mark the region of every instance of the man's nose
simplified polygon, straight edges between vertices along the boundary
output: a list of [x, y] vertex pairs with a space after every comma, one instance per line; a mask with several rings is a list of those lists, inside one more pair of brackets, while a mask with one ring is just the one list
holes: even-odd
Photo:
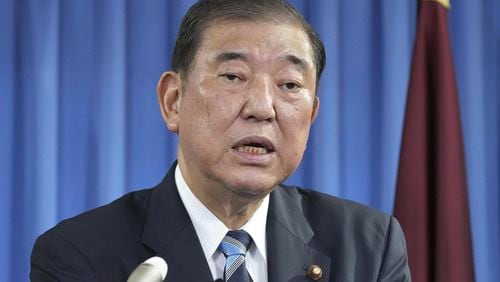
[[261, 77], [255, 79], [249, 86], [247, 94], [247, 100], [242, 111], [243, 117], [246, 119], [253, 119], [257, 121], [271, 121], [276, 118], [276, 114], [274, 101], [275, 97], [275, 87], [272, 79], [267, 77]]

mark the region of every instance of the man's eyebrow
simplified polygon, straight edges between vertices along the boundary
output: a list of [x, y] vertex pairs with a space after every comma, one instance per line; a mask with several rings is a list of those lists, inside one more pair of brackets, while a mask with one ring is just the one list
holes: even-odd
[[248, 58], [247, 55], [241, 52], [233, 51], [227, 51], [229, 52], [224, 52], [217, 55], [216, 57], [216, 61], [220, 62], [224, 62], [232, 60], [240, 60], [247, 61]]
[[[234, 60], [239, 60], [248, 61], [248, 55], [242, 52], [236, 51], [226, 51], [228, 52], [223, 52], [217, 55], [216, 57], [216, 61], [222, 63], [220, 62], [224, 62]], [[301, 71], [305, 71], [311, 68], [311, 65], [306, 60], [294, 55], [289, 54], [284, 56], [283, 55], [283, 60], [292, 64], [298, 67]]]
[[305, 71], [311, 68], [310, 64], [305, 60], [294, 55], [285, 55], [284, 57], [285, 61], [287, 61], [291, 63], [296, 66], [303, 71]]

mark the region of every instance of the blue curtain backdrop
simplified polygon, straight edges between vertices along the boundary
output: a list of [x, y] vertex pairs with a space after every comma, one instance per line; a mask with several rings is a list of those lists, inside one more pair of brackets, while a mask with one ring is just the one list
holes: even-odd
[[[131, 190], [152, 186], [160, 180], [176, 155], [176, 136], [167, 132], [156, 104], [155, 87], [161, 73], [169, 68], [170, 56], [180, 18], [194, 1], [84, 0], [0, 0], [0, 281], [27, 281], [30, 252], [35, 238], [61, 220], [110, 201]], [[319, 117], [312, 130], [307, 152], [300, 168], [287, 182], [297, 184], [361, 202], [390, 213], [392, 209], [411, 54], [416, 24], [417, 1], [387, 0], [298, 0], [293, 2], [320, 33], [327, 48], [328, 62], [320, 88], [321, 107]], [[461, 105], [467, 165], [474, 254], [477, 281], [500, 281], [500, 205], [500, 2], [496, 0], [454, 0], [450, 14], [450, 25]]]

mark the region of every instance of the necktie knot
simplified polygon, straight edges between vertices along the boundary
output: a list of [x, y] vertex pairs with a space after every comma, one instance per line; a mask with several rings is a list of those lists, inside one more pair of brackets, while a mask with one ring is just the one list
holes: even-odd
[[252, 239], [248, 233], [243, 230], [230, 230], [226, 235], [222, 241], [219, 247], [220, 251], [223, 252], [226, 257], [237, 255], [241, 255], [245, 256], [246, 253], [249, 247], [252, 242]]
[[242, 230], [230, 230], [226, 235], [222, 241], [219, 246], [219, 250], [224, 254], [226, 258], [226, 262], [224, 270], [224, 281], [229, 282], [248, 282], [252, 280], [247, 271], [245, 264], [245, 257], [246, 253], [252, 242], [252, 239], [248, 233]]

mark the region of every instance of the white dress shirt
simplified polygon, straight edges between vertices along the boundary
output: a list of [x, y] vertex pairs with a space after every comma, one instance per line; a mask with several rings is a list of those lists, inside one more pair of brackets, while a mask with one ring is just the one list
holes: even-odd
[[[221, 221], [195, 196], [187, 185], [178, 164], [175, 170], [175, 180], [180, 197], [194, 226], [194, 228], [200, 241], [203, 251], [214, 279], [223, 278], [224, 267], [226, 260], [222, 252], [217, 249], [219, 245], [229, 230], [222, 221]], [[245, 261], [247, 269], [254, 282], [268, 282], [267, 273], [266, 224], [269, 201], [269, 194], [263, 200], [260, 206], [253, 215], [240, 229], [244, 230], [252, 237], [254, 244], [252, 244], [247, 252]]]

